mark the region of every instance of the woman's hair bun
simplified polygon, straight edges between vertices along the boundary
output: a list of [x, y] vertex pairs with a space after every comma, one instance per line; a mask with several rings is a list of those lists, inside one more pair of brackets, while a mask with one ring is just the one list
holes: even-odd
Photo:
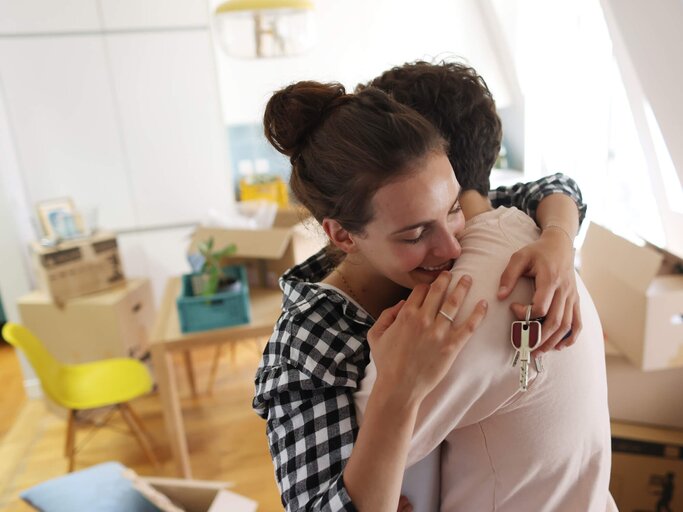
[[277, 150], [293, 159], [297, 157], [313, 132], [322, 122], [330, 110], [339, 103], [338, 99], [347, 96], [344, 86], [338, 83], [323, 83], [312, 81], [302, 81], [290, 85], [276, 92], [267, 103], [264, 115], [264, 132], [267, 139]]

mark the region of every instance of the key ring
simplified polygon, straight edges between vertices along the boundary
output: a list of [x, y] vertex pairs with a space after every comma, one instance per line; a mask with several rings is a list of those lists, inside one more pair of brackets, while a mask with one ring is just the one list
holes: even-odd
[[529, 324], [532, 307], [531, 303], [530, 305], [527, 306], [526, 316], [525, 317], [525, 322], [527, 326]]

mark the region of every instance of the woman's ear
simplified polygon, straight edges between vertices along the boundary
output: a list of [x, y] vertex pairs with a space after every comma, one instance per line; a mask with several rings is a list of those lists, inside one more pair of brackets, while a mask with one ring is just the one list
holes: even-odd
[[357, 251], [357, 246], [351, 234], [339, 224], [339, 222], [333, 219], [325, 218], [322, 222], [322, 226], [325, 232], [332, 244], [348, 255]]

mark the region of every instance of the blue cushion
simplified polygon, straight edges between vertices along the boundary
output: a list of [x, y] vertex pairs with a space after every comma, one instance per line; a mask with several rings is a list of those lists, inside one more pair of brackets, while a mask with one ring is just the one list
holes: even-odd
[[46, 481], [26, 490], [21, 494], [21, 498], [40, 511], [51, 512], [95, 511], [100, 512], [159, 512], [159, 509], [150, 502], [134, 488], [129, 480], [121, 475], [126, 468], [118, 462], [108, 462]]

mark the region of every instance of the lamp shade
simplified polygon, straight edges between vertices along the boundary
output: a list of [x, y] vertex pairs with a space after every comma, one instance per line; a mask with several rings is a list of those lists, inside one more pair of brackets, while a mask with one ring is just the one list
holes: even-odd
[[314, 4], [309, 0], [230, 0], [218, 6], [215, 12], [215, 21], [216, 31], [222, 48], [230, 57], [257, 58], [300, 55], [313, 46], [315, 37], [314, 16]]

